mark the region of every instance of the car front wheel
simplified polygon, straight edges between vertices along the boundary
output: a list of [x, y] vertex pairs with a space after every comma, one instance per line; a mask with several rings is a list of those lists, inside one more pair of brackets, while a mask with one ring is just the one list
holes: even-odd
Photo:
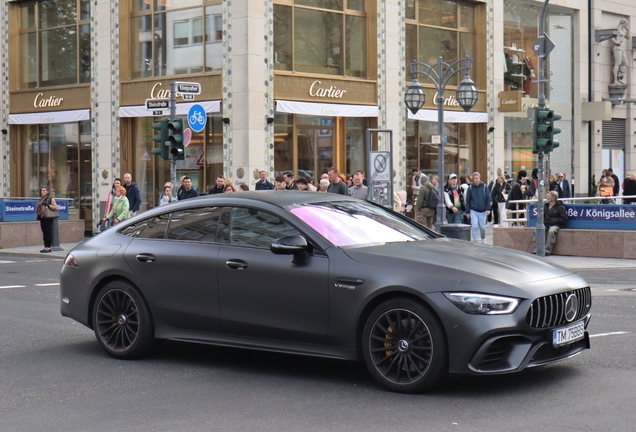
[[93, 326], [97, 339], [106, 352], [117, 358], [128, 359], [140, 357], [148, 353], [151, 347], [154, 336], [154, 329], [149, 310], [144, 300], [137, 290], [129, 284], [122, 281], [115, 281], [107, 284], [101, 289], [96, 298], [93, 310]]
[[406, 299], [393, 299], [379, 305], [368, 318], [363, 333], [362, 347], [365, 363], [372, 376], [384, 387], [392, 391], [404, 393], [414, 393], [433, 388], [447, 375], [447, 348], [440, 321], [424, 306], [414, 300]]

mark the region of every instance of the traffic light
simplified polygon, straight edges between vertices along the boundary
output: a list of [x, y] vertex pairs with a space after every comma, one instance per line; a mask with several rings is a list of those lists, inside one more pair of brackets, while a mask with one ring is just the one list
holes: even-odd
[[550, 153], [559, 146], [559, 142], [554, 138], [555, 135], [560, 133], [561, 129], [554, 126], [554, 123], [563, 117], [559, 114], [558, 114], [551, 110], [549, 118], [549, 123], [550, 127], [548, 139], [549, 139], [549, 143], [545, 149], [545, 153]]
[[543, 149], [552, 148], [552, 143], [551, 139], [552, 131], [552, 118], [553, 112], [548, 109], [535, 108], [533, 132], [533, 154], [538, 154], [542, 148]]
[[185, 160], [185, 150], [183, 142], [183, 119], [177, 119], [169, 122], [168, 126], [170, 134], [169, 139], [171, 148], [170, 153], [174, 158], [176, 160]]
[[169, 130], [168, 126], [169, 122], [167, 119], [152, 124], [153, 130], [157, 131], [156, 134], [152, 136], [152, 140], [159, 143], [159, 147], [151, 149], [151, 153], [155, 155], [159, 155], [165, 160], [170, 160], [170, 150], [166, 143], [169, 139]]

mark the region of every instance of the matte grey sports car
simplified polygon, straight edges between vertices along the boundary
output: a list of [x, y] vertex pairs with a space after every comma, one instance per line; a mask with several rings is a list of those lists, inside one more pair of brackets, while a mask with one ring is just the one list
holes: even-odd
[[528, 254], [444, 238], [403, 216], [369, 202], [332, 194], [284, 191], [263, 191], [225, 194], [195, 198], [148, 211], [122, 223], [77, 246], [69, 254], [61, 271], [61, 313], [93, 329], [104, 350], [116, 358], [136, 358], [149, 352], [154, 339], [167, 339], [364, 361], [372, 376], [387, 389], [406, 393], [423, 391], [439, 383], [448, 374], [503, 374], [564, 359], [589, 348], [588, 326], [591, 306], [591, 290], [580, 276]]

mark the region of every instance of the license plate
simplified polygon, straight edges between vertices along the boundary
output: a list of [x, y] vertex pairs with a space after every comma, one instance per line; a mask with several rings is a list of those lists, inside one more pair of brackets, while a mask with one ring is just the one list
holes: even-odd
[[584, 338], [585, 332], [584, 321], [580, 321], [570, 326], [553, 330], [553, 345], [555, 347], [571, 343]]

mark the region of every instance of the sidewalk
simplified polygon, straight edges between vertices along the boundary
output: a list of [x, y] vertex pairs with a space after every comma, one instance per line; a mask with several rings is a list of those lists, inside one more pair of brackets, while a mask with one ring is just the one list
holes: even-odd
[[[545, 258], [545, 259], [553, 263], [573, 270], [582, 269], [627, 268], [636, 268], [636, 260], [622, 259], [600, 258], [565, 256], [557, 256], [553, 255]], [[50, 253], [39, 253], [43, 246], [31, 246], [0, 249], [0, 259], [5, 255], [12, 254], [31, 257], [44, 258], [55, 258], [64, 259], [66, 256], [78, 243], [64, 243], [59, 246], [64, 250], [58, 251], [53, 251]], [[486, 243], [492, 245], [493, 241], [492, 225], [487, 225]]]

